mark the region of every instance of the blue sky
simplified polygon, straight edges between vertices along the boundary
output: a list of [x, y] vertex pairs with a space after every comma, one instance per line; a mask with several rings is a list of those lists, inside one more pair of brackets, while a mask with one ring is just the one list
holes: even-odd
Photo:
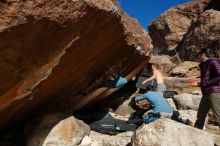
[[136, 18], [142, 26], [143, 26], [146, 30], [149, 23], [156, 18], [162, 13], [173, 6], [191, 1], [192, 0], [118, 0], [119, 3], [124, 10], [132, 17]]

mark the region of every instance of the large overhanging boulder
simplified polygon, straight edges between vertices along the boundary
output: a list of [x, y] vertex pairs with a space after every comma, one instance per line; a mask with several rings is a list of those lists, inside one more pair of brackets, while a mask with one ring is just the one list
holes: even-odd
[[115, 1], [107, 0], [29, 0], [25, 1], [17, 0], [7, 0], [0, 2], [0, 64], [0, 116], [2, 117], [0, 121], [0, 128], [5, 128], [14, 122], [18, 122], [23, 119], [40, 112], [45, 111], [45, 107], [49, 107], [58, 103], [57, 109], [62, 105], [66, 108], [77, 110], [87, 105], [104, 98], [115, 91], [104, 86], [105, 73], [108, 67], [118, 64], [122, 61], [122, 73], [130, 79], [131, 73], [136, 74], [141, 70], [146, 59], [143, 55], [148, 55], [151, 50], [151, 43], [149, 38], [146, 33], [136, 20], [131, 18], [119, 8]]

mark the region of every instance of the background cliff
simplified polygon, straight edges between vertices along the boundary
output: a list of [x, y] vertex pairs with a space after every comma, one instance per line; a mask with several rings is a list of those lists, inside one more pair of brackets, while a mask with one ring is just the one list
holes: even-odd
[[154, 48], [163, 54], [169, 54], [171, 55], [176, 54], [175, 50], [179, 53], [181, 58], [184, 60], [191, 60], [195, 58], [195, 55], [198, 50], [205, 47], [209, 47], [213, 49], [220, 49], [220, 16], [219, 18], [220, 12], [220, 0], [194, 0], [194, 1], [173, 7], [162, 14], [149, 25], [149, 33], [151, 37]]

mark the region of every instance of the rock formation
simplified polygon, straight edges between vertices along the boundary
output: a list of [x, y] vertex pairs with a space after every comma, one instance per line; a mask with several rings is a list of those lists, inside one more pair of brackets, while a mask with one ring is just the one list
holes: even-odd
[[170, 56], [166, 55], [162, 55], [160, 56], [151, 56], [151, 59], [149, 61], [150, 63], [157, 64], [161, 72], [165, 75], [167, 75], [167, 73], [173, 68], [177, 66], [172, 62], [172, 58]]
[[[175, 91], [179, 93], [190, 93], [195, 90], [200, 90], [200, 87], [192, 87], [189, 83], [189, 79], [193, 79], [191, 78], [184, 78], [180, 77], [182, 78], [176, 77], [164, 77], [164, 81], [166, 85], [167, 89], [167, 91]], [[197, 78], [192, 78], [195, 79]]]
[[104, 86], [105, 80], [105, 73], [109, 67], [122, 63], [122, 73], [129, 78], [131, 78], [131, 73], [136, 74], [142, 69], [143, 65], [146, 61], [146, 57], [141, 57], [141, 54], [148, 55], [151, 50], [151, 43], [149, 38], [141, 26], [133, 19], [127, 16], [113, 0], [51, 0], [30, 0], [26, 1], [18, 0], [6, 0], [0, 2], [0, 51], [0, 116], [5, 118], [0, 119], [0, 128], [4, 128], [10, 125], [14, 122], [18, 122], [44, 110], [54, 104], [58, 108], [65, 104], [64, 108], [77, 110], [86, 105], [97, 101], [105, 97], [116, 90], [110, 90]]
[[220, 48], [219, 36], [220, 24], [220, 0], [194, 0], [194, 1], [184, 4], [176, 6], [168, 10], [162, 14], [155, 20], [149, 25], [149, 33], [152, 39], [153, 44], [155, 49], [156, 49], [160, 52], [167, 53], [173, 55], [179, 53], [182, 59], [187, 60], [191, 60], [195, 59], [196, 52], [203, 47], [209, 47], [213, 49]]
[[106, 135], [102, 134], [92, 131], [91, 130], [89, 137], [87, 139], [87, 145], [80, 144], [79, 146], [129, 146], [129, 145], [131, 141], [131, 137], [133, 133], [134, 132], [126, 132], [111, 136], [110, 135]]
[[31, 121], [27, 124], [26, 125], [24, 129], [25, 134], [26, 144], [28, 146], [37, 146], [41, 145], [42, 146], [46, 138], [54, 127], [61, 121], [66, 118], [68, 117], [68, 115], [61, 113], [48, 113], [48, 114], [37, 118]]
[[[47, 146], [51, 144], [53, 144], [57, 146], [66, 145], [76, 145], [80, 144], [83, 138], [90, 133], [90, 129], [88, 125], [87, 125], [82, 121], [78, 120], [73, 117], [70, 117], [63, 120], [59, 123], [52, 129], [47, 137], [44, 142], [42, 146]], [[32, 144], [30, 145], [32, 146]]]
[[76, 119], [72, 116], [66, 117], [62, 114], [58, 113], [54, 113], [46, 116], [44, 116], [37, 120], [37, 123], [35, 120], [35, 124], [31, 125], [33, 126], [33, 130], [29, 131], [29, 137], [27, 141], [27, 146], [47, 146], [52, 144], [55, 146], [59, 146], [64, 145], [68, 146], [72, 145], [76, 145], [80, 144], [83, 138], [90, 133], [90, 129], [88, 125], [83, 122], [83, 121]]
[[214, 144], [214, 138], [210, 135], [207, 133], [192, 127], [187, 126], [176, 122], [169, 119], [160, 119], [155, 122], [150, 124], [144, 125], [136, 131], [132, 137], [132, 142], [133, 146], [168, 146], [172, 145], [177, 146], [193, 146], [197, 145], [202, 146], [213, 146]]
[[170, 76], [188, 77], [193, 78], [193, 77], [195, 78], [200, 77], [199, 64], [198, 62], [184, 61], [186, 62], [184, 62], [180, 64], [176, 67], [174, 68], [169, 72]]
[[196, 56], [196, 51], [201, 48], [208, 47], [209, 47], [216, 50], [220, 50], [220, 11], [215, 10], [211, 9], [213, 10], [208, 10], [201, 14], [199, 18], [194, 22], [192, 24], [189, 30], [185, 36], [184, 37], [178, 48], [178, 52], [180, 52], [180, 55], [181, 57], [186, 59], [187, 60], [193, 60]]
[[202, 94], [197, 94], [199, 95], [195, 94], [183, 93], [178, 95], [177, 95], [174, 97], [178, 105], [178, 108], [181, 110], [194, 110], [198, 111], [200, 100], [201, 102]]
[[192, 2], [191, 2], [181, 5], [176, 6], [168, 10], [162, 14], [155, 20], [149, 25], [149, 32], [152, 39], [152, 42], [155, 49], [159, 49], [172, 50], [176, 48], [182, 39], [184, 35], [188, 30], [190, 26], [193, 19], [196, 18], [202, 13], [209, 3], [210, 0], [196, 0]]

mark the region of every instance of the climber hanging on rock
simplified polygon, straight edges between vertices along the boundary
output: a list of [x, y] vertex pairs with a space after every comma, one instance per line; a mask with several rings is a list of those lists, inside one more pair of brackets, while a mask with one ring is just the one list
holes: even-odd
[[109, 81], [108, 82], [108, 86], [111, 88], [121, 88], [126, 84], [127, 84], [128, 81], [127, 78], [124, 77], [120, 74], [122, 74], [121, 71], [122, 65], [120, 62], [118, 66], [113, 68], [109, 68], [109, 71], [111, 76]]
[[[116, 67], [112, 67], [108, 68], [108, 71], [106, 72], [108, 77], [107, 76], [108, 84], [107, 82], [108, 86], [108, 87], [113, 88], [121, 88], [131, 80], [135, 80], [135, 76], [139, 73], [140, 73], [143, 68], [149, 59], [147, 58], [149, 57], [145, 57], [148, 59], [138, 66], [127, 75], [125, 76], [122, 75], [122, 63], [124, 66], [125, 64], [124, 68], [127, 68], [125, 67], [126, 65], [128, 68], [128, 64], [126, 63], [126, 59], [122, 60]], [[110, 74], [110, 78], [109, 76]]]

